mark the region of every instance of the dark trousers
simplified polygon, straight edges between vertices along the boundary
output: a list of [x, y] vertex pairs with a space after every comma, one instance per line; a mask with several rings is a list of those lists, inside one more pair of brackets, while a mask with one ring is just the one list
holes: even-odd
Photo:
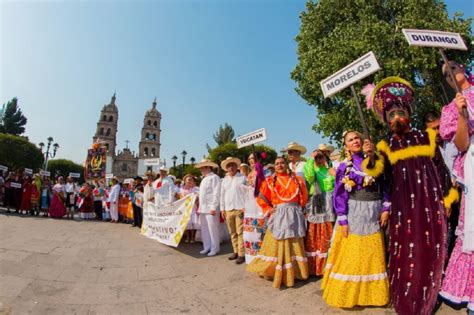
[[97, 219], [102, 220], [102, 201], [100, 200], [98, 201], [94, 201], [94, 208], [96, 216]]
[[136, 226], [141, 227], [142, 223], [143, 215], [142, 210], [143, 212], [142, 208], [137, 206], [138, 205], [132, 204], [133, 208], [134, 224]]

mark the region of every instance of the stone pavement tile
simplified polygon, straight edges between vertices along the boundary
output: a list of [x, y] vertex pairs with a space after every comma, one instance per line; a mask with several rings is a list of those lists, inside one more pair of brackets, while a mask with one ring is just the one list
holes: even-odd
[[65, 267], [57, 279], [59, 281], [79, 283], [80, 282], [97, 283], [99, 277], [100, 269], [98, 268], [85, 267], [77, 265], [73, 266], [69, 266]]
[[0, 254], [0, 259], [3, 260], [18, 262], [20, 262], [26, 259], [27, 257], [32, 255], [32, 253], [28, 251], [7, 250], [3, 250]]
[[141, 303], [139, 304], [133, 304], [125, 303], [127, 304], [101, 305], [92, 305], [89, 311], [89, 315], [103, 315], [118, 314], [116, 315], [122, 314], [126, 315], [130, 314], [137, 315], [147, 315], [147, 310], [145, 304]]
[[104, 268], [100, 271], [98, 281], [100, 283], [127, 283], [136, 282], [139, 280], [138, 273], [136, 268]]
[[62, 256], [58, 255], [39, 253], [32, 253], [28, 258], [28, 263], [32, 265], [44, 264], [45, 265], [54, 265], [54, 263]]
[[28, 266], [29, 265], [25, 262], [14, 262], [6, 260], [0, 260], [0, 274], [14, 276], [18, 276], [25, 271], [25, 270]]
[[81, 283], [71, 283], [72, 289], [66, 297], [65, 296], [64, 303], [67, 304], [113, 304], [120, 303], [118, 296], [118, 289], [108, 284], [96, 283], [79, 282]]
[[15, 298], [32, 283], [34, 279], [5, 275], [0, 275], [0, 296], [11, 298]]
[[137, 268], [138, 272], [138, 275], [140, 280], [154, 280], [165, 279], [173, 277], [176, 277], [177, 275], [172, 266], [168, 264], [164, 265], [159, 264], [161, 265], [152, 266], [140, 267]]
[[79, 248], [57, 247], [59, 248], [55, 248], [50, 254], [54, 255], [63, 256], [78, 256], [80, 250]]
[[64, 266], [53, 265], [39, 264], [33, 265], [27, 265], [24, 270], [20, 275], [21, 277], [37, 279], [46, 280], [56, 280], [65, 268]]
[[73, 256], [63, 255], [65, 256], [60, 256], [60, 258], [59, 259], [55, 261], [54, 265], [61, 266], [69, 266], [69, 267], [73, 266], [80, 267], [83, 265], [84, 259], [78, 255], [79, 256]]
[[90, 310], [91, 305], [76, 305], [64, 304], [44, 303], [41, 302], [33, 309], [33, 313], [36, 314], [54, 315], [56, 314], [60, 315], [64, 314], [77, 315], [86, 315], [90, 313], [89, 308]]
[[146, 303], [146, 307], [148, 314], [175, 314], [179, 313], [202, 314], [210, 314], [214, 313], [212, 309], [209, 308], [202, 302], [200, 298], [195, 295], [189, 294], [188, 295], [183, 292], [183, 294], [172, 299]]
[[38, 306], [39, 302], [35, 300], [31, 300], [24, 299], [20, 300], [14, 300], [11, 305], [12, 312], [11, 313], [12, 315], [35, 314], [34, 309]]
[[31, 300], [41, 302], [56, 304], [65, 303], [66, 298], [72, 291], [74, 284], [67, 282], [52, 281], [42, 280], [34, 280], [30, 285], [20, 292], [14, 302], [20, 302], [24, 300]]

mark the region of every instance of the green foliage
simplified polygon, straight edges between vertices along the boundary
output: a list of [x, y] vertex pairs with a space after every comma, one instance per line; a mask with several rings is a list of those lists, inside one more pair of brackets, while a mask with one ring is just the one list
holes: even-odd
[[15, 170], [23, 168], [31, 168], [35, 171], [42, 167], [44, 160], [43, 154], [41, 153], [40, 149], [23, 137], [8, 134], [4, 133], [0, 133], [0, 165], [6, 166], [11, 170]]
[[[219, 165], [224, 160], [228, 157], [236, 157], [240, 159], [244, 163], [246, 163], [248, 157], [252, 152], [252, 147], [250, 146], [238, 149], [236, 143], [226, 143], [228, 144], [221, 145], [217, 147], [212, 149], [209, 153], [209, 159], [215, 163]], [[256, 145], [255, 148], [256, 152], [267, 152], [267, 157], [262, 164], [273, 163], [278, 153], [272, 148], [268, 146], [262, 145]]]
[[48, 171], [50, 171], [52, 177], [58, 176], [62, 176], [65, 178], [70, 175], [68, 174], [71, 173], [77, 173], [81, 174], [79, 181], [82, 182], [84, 181], [84, 167], [81, 165], [74, 162], [70, 160], [64, 159], [53, 159], [48, 161]]
[[188, 164], [184, 164], [184, 174], [182, 171], [182, 164], [179, 164], [175, 166], [177, 167], [171, 167], [169, 173], [169, 174], [173, 175], [177, 178], [182, 178], [185, 175], [189, 173], [190, 173], [198, 177], [201, 175], [199, 169], [195, 168], [194, 165]]
[[[312, 127], [315, 131], [340, 142], [343, 131], [349, 129], [362, 130], [358, 117], [357, 109], [349, 88], [328, 99], [324, 99], [319, 82], [369, 51], [374, 51], [382, 69], [354, 85], [359, 92], [365, 84], [372, 82], [376, 83], [388, 76], [398, 75], [411, 82], [414, 87], [417, 98], [415, 106], [414, 124], [419, 127], [424, 113], [430, 109], [440, 109], [442, 105], [448, 101], [443, 91], [443, 80], [441, 70], [441, 58], [437, 49], [424, 47], [409, 47], [401, 28], [408, 28], [450, 31], [460, 33], [470, 49], [472, 39], [471, 28], [471, 18], [465, 19], [458, 13], [450, 20], [444, 2], [440, 0], [378, 0], [372, 1], [350, 0], [321, 0], [317, 2], [307, 1], [305, 12], [301, 12], [301, 24], [300, 31], [296, 38], [298, 45], [298, 63], [290, 75], [298, 84], [296, 90], [300, 96], [317, 109], [317, 123]], [[373, 113], [365, 110], [371, 135], [380, 138], [386, 129], [375, 117]], [[466, 52], [451, 50], [447, 52], [449, 58], [465, 63], [474, 56]], [[365, 105], [365, 99], [361, 96], [361, 102]]]
[[217, 144], [218, 146], [233, 142], [235, 141], [234, 137], [235, 133], [231, 125], [225, 122], [224, 126], [221, 125], [218, 130], [213, 136], [213, 138]]
[[17, 98], [14, 98], [6, 104], [4, 104], [1, 111], [0, 120], [0, 132], [15, 135], [22, 135], [25, 131], [25, 126], [27, 122], [27, 118], [23, 115], [21, 110], [18, 105], [18, 101]]

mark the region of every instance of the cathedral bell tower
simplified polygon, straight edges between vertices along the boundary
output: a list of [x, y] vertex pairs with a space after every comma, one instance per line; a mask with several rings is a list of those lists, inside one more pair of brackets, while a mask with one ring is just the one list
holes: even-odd
[[139, 159], [138, 174], [143, 175], [148, 169], [152, 169], [156, 173], [158, 170], [158, 166], [149, 167], [144, 165], [144, 161], [147, 159], [158, 158], [160, 157], [160, 150], [161, 142], [160, 144], [161, 128], [160, 130], [162, 114], [156, 109], [157, 104], [156, 97], [152, 104], [152, 108], [147, 111], [145, 115], [144, 120], [143, 127], [141, 133], [141, 140], [139, 144]]
[[118, 109], [115, 103], [116, 97], [115, 92], [109, 104], [103, 106], [100, 115], [95, 134], [93, 138], [93, 142], [97, 142], [97, 141], [107, 148], [107, 156], [114, 157], [116, 148], [116, 138], [118, 122]]

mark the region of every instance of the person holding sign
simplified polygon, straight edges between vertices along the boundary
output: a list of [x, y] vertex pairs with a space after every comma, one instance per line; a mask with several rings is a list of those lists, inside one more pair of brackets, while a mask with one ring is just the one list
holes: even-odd
[[229, 260], [236, 260], [237, 265], [245, 262], [244, 252], [243, 229], [243, 222], [245, 202], [246, 177], [239, 173], [237, 171], [240, 166], [241, 162], [238, 158], [229, 157], [221, 162], [221, 168], [227, 171], [227, 173], [221, 184], [220, 201], [221, 217], [226, 220], [232, 243], [233, 253], [229, 258]]
[[[468, 303], [468, 309], [474, 313], [474, 180], [473, 176], [474, 172], [474, 87], [466, 79], [463, 65], [450, 61], [449, 65], [445, 64], [442, 70], [447, 81], [454, 90], [457, 85], [463, 92], [457, 93], [454, 100], [443, 108], [440, 125], [440, 134], [444, 140], [453, 142], [460, 153], [455, 159], [453, 172], [457, 180], [462, 183], [463, 193], [456, 234], [458, 236], [446, 270], [440, 295], [447, 300], [454, 303]], [[448, 73], [447, 67], [451, 68], [456, 82], [453, 82]], [[470, 118], [465, 117], [462, 112], [465, 107]]]
[[330, 306], [349, 308], [356, 306], [382, 306], [389, 304], [389, 286], [386, 268], [384, 238], [381, 227], [387, 224], [389, 206], [384, 205], [384, 184], [382, 176], [371, 176], [361, 171], [364, 157], [362, 150], [362, 136], [358, 131], [350, 130], [343, 133], [343, 143], [347, 154], [346, 158], [340, 165], [336, 173], [333, 202], [337, 216], [337, 223], [333, 240], [329, 253], [321, 287], [323, 291], [323, 298]]
[[64, 181], [62, 176], [60, 176], [57, 181], [57, 183], [53, 186], [52, 191], [53, 195], [49, 212], [50, 217], [55, 218], [62, 218], [66, 213], [65, 205], [64, 204], [66, 196], [66, 193], [64, 185]]
[[[368, 139], [364, 145], [364, 150], [367, 156], [363, 165], [363, 172], [372, 177], [384, 176], [390, 185], [391, 194], [386, 205], [390, 207], [389, 279], [392, 304], [398, 314], [414, 314], [429, 315], [433, 311], [441, 285], [442, 273], [447, 253], [446, 238], [447, 240], [445, 209], [443, 202], [442, 188], [433, 159], [436, 152], [436, 132], [432, 129], [422, 131], [411, 128], [410, 119], [414, 97], [414, 90], [408, 82], [398, 77], [388, 77], [380, 82], [369, 95], [373, 105], [373, 109], [382, 122], [389, 124], [390, 132], [389, 138], [381, 141], [377, 144], [378, 153]], [[451, 196], [447, 196], [444, 200], [446, 204]]]
[[201, 228], [201, 236], [203, 243], [203, 250], [199, 253], [203, 255], [214, 256], [218, 254], [220, 250], [219, 215], [221, 180], [213, 171], [214, 168], [217, 169], [218, 165], [204, 158], [200, 163], [197, 163], [195, 167], [199, 169], [203, 177], [199, 189], [199, 200], [200, 208], [199, 208]]
[[275, 161], [276, 174], [263, 181], [257, 201], [262, 208], [266, 216], [270, 218], [261, 249], [258, 255], [247, 267], [247, 271], [256, 273], [262, 277], [273, 279], [273, 288], [279, 288], [282, 283], [288, 287], [294, 286], [295, 279], [306, 280], [309, 276], [308, 265], [304, 247], [304, 238], [306, 231], [304, 214], [302, 210], [306, 205], [308, 197], [305, 180], [288, 169], [288, 164], [284, 157], [277, 157]]
[[108, 202], [110, 205], [109, 209], [111, 218], [111, 223], [118, 223], [118, 206], [120, 194], [120, 190], [121, 188], [117, 177], [113, 177], [111, 180], [112, 185], [111, 189], [109, 193]]

